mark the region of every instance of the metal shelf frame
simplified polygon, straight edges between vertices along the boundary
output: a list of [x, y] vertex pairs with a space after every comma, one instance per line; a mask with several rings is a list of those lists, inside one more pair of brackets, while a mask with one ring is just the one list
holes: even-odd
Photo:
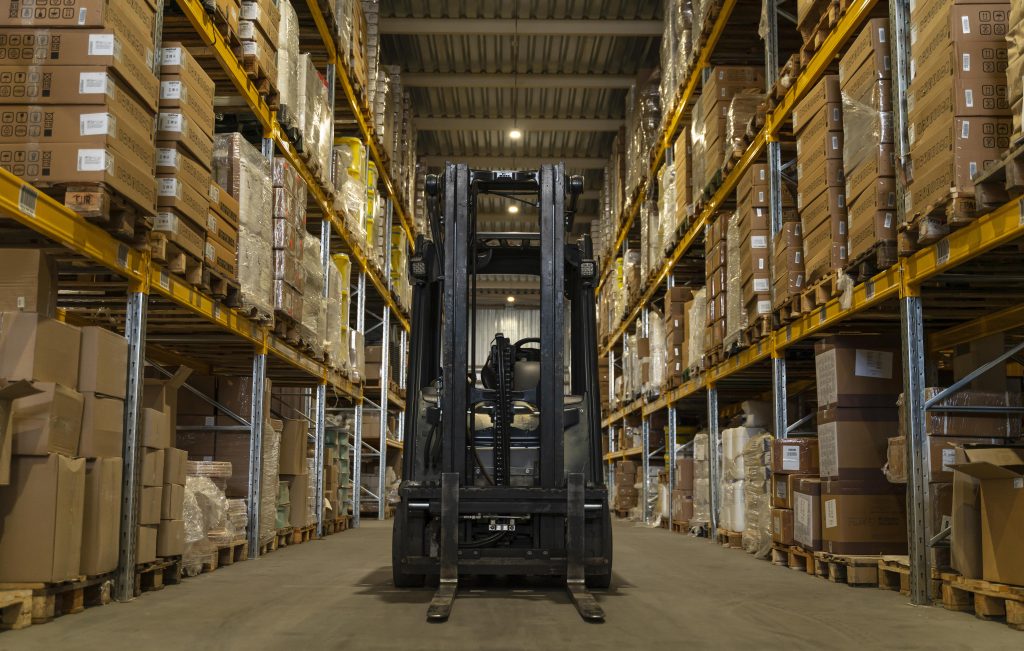
[[[805, 416], [790, 425], [786, 400], [802, 383], [787, 384], [786, 352], [794, 345], [831, 330], [883, 303], [898, 305], [906, 409], [904, 426], [908, 434], [908, 544], [911, 562], [911, 601], [915, 604], [930, 604], [928, 546], [941, 536], [929, 531], [929, 449], [924, 431], [924, 413], [931, 405], [924, 401], [925, 356], [993, 333], [1024, 327], [1024, 308], [1011, 306], [937, 332], [925, 339], [924, 322], [928, 307], [921, 300], [927, 283], [997, 248], [1024, 239], [1024, 199], [1015, 199], [910, 255], [853, 287], [841, 301], [838, 297], [770, 333], [764, 340], [739, 352], [653, 400], [640, 399], [621, 407], [602, 421], [609, 434], [610, 452], [604, 456], [611, 478], [615, 459], [643, 455], [646, 464], [647, 447], [633, 451], [614, 450], [614, 431], [628, 417], [640, 412], [646, 425], [648, 416], [667, 409], [670, 433], [668, 454], [670, 490], [674, 488], [675, 433], [680, 402], [706, 391], [706, 417], [711, 465], [711, 532], [717, 528], [720, 499], [716, 482], [720, 472], [719, 384], [755, 368], [767, 368], [771, 382], [774, 430], [783, 438], [809, 419]], [[648, 285], [600, 351], [609, 358], [610, 387], [614, 388], [614, 362], [620, 338], [646, 311], [658, 289], [699, 236], [709, 217], [724, 203], [752, 162], [765, 155], [770, 169], [770, 212], [773, 238], [781, 226], [780, 176], [782, 165], [777, 138], [796, 104], [809, 92], [875, 8], [878, 0], [854, 0], [782, 100], [767, 116], [763, 128]], [[897, 156], [904, 161], [908, 150], [906, 107], [908, 68], [909, 0], [889, 0], [892, 53]], [[765, 64], [778, 67], [778, 20], [782, 15], [770, 1]], [[659, 140], [649, 178], [653, 178], [668, 144], [678, 134], [676, 115]], [[631, 203], [624, 211], [613, 250], [618, 250], [628, 234], [637, 211]], [[724, 27], [733, 4], [725, 2], [715, 28]], [[712, 40], [699, 59], [707, 64], [716, 41]], [[977, 372], [1003, 362], [1015, 353], [1015, 348]], [[688, 101], [696, 68], [681, 97]], [[769, 69], [766, 79], [770, 88], [777, 72]], [[638, 205], [648, 187], [642, 183]], [[602, 280], [612, 266], [606, 260]], [[898, 218], [904, 222], [901, 199]]]

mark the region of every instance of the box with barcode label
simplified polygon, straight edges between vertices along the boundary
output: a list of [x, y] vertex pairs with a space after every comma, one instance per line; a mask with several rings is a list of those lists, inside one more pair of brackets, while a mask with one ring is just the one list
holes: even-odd
[[836, 554], [870, 555], [883, 554], [905, 554], [907, 549], [906, 501], [905, 486], [871, 481], [841, 481], [827, 480], [822, 482], [821, 506], [822, 546], [824, 551]]
[[0, 0], [0, 27], [106, 27], [121, 19], [128, 20], [137, 24], [142, 33], [153, 34], [155, 27], [155, 9], [145, 0], [30, 0]]
[[193, 157], [200, 164], [210, 170], [213, 156], [213, 142], [210, 135], [206, 133], [200, 125], [186, 113], [172, 110], [159, 112], [157, 123], [157, 140], [180, 143]]
[[774, 439], [772, 443], [772, 456], [771, 469], [773, 473], [780, 474], [792, 473], [797, 474], [818, 474], [818, 439], [811, 437], [802, 437], [800, 438]]
[[898, 339], [875, 336], [838, 336], [822, 339], [815, 344], [815, 362], [818, 408], [831, 406], [840, 407], [895, 407], [898, 396], [902, 390], [899, 349], [891, 344]]

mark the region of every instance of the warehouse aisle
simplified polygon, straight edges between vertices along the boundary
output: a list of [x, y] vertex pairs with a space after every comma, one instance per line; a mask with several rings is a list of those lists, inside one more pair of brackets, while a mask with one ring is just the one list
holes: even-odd
[[[1002, 625], [934, 608], [913, 608], [897, 593], [837, 585], [742, 557], [743, 553], [659, 530], [649, 531], [621, 523], [615, 527], [616, 579], [610, 592], [598, 596], [608, 615], [605, 625], [584, 624], [559, 588], [510, 591], [497, 585], [485, 592], [463, 590], [448, 624], [432, 625], [424, 621], [430, 590], [398, 591], [390, 586], [390, 523], [370, 521], [363, 528], [274, 553], [261, 560], [228, 567], [128, 603], [105, 606], [20, 631], [0, 633], [0, 649], [102, 648], [107, 649], [356, 649], [626, 649], [658, 646], [706, 648], [767, 649], [1021, 649], [1022, 635]], [[679, 559], [671, 569], [665, 566], [668, 558]]]

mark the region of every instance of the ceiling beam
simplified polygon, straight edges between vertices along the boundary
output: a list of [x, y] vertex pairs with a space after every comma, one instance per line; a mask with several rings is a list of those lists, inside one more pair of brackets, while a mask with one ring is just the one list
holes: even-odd
[[562, 118], [493, 118], [440, 117], [416, 117], [413, 122], [418, 131], [500, 131], [505, 132], [515, 127], [527, 132], [617, 132], [624, 123], [623, 119]]
[[511, 169], [515, 168], [523, 170], [538, 168], [542, 165], [560, 162], [564, 162], [567, 168], [571, 170], [602, 170], [608, 162], [607, 158], [589, 157], [564, 157], [554, 156], [544, 157], [522, 156], [484, 156], [451, 154], [453, 155], [424, 155], [418, 156], [417, 160], [427, 166], [436, 168], [443, 167], [446, 161], [465, 163], [476, 169]]
[[590, 89], [628, 89], [636, 80], [635, 76], [625, 75], [578, 74], [532, 74], [474, 73], [415, 73], [403, 72], [401, 76], [401, 84], [405, 87], [440, 88], [559, 88]]
[[535, 19], [517, 20], [513, 19], [477, 18], [380, 18], [379, 33], [383, 35], [402, 35], [419, 36], [434, 35], [457, 36], [559, 36], [599, 37], [604, 36], [633, 37], [661, 37], [665, 26], [662, 20], [568, 19]]

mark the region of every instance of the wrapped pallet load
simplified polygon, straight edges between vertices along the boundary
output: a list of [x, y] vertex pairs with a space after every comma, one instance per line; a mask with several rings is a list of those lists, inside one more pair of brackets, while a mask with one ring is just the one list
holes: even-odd
[[304, 276], [304, 291], [302, 298], [301, 327], [302, 339], [310, 348], [314, 357], [323, 358], [326, 335], [326, 305], [324, 297], [325, 283], [324, 269], [321, 254], [322, 250], [320, 240], [307, 232], [304, 232], [302, 267]]
[[279, 94], [278, 120], [291, 134], [302, 133], [296, 120], [299, 85], [298, 66], [300, 62], [299, 23], [297, 14], [290, 0], [280, 0], [278, 5], [280, 20], [278, 29], [277, 76], [277, 87]]
[[708, 433], [703, 430], [694, 435], [693, 446], [694, 455], [693, 462], [693, 515], [690, 521], [690, 530], [702, 526], [708, 526], [711, 521], [710, 500], [711, 491], [710, 480], [710, 443]]
[[743, 549], [759, 558], [767, 557], [771, 548], [773, 526], [770, 499], [771, 456], [772, 435], [764, 432], [749, 439], [743, 449], [744, 469], [744, 496], [745, 526], [742, 537]]

